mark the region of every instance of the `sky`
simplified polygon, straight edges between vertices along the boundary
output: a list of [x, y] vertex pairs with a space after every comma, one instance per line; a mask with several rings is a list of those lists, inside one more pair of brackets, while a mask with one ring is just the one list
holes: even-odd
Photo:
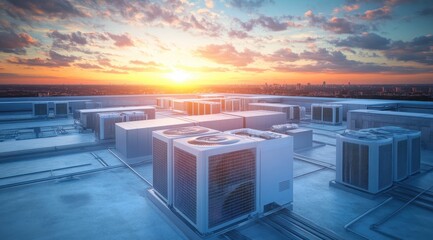
[[0, 84], [143, 84], [147, 85], [170, 84], [298, 84], [317, 84], [325, 81], [329, 84], [397, 84], [433, 83], [433, 2], [429, 0], [214, 0], [194, 1], [190, 0], [140, 1], [118, 0], [0, 0]]

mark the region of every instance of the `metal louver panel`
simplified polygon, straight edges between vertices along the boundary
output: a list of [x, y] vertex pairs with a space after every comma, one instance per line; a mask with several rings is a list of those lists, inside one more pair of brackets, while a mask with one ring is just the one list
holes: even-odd
[[293, 109], [293, 119], [298, 120], [300, 120], [300, 108], [299, 106], [295, 106]]
[[312, 116], [313, 120], [323, 121], [322, 120], [322, 107], [318, 106], [313, 106], [312, 109]]
[[47, 104], [43, 103], [44, 104], [34, 104], [34, 114], [38, 116], [39, 115], [47, 115], [48, 113], [48, 109]]
[[328, 122], [333, 122], [333, 109], [331, 108], [323, 108], [323, 121]]
[[408, 171], [408, 152], [407, 145], [408, 147], [407, 140], [402, 140], [404, 141], [399, 141], [397, 145], [398, 146], [397, 159], [397, 177], [399, 180], [404, 178], [407, 177]]
[[229, 221], [255, 211], [256, 195], [256, 154], [254, 149], [247, 149], [209, 157], [209, 169], [208, 208], [209, 216], [208, 223], [210, 228]]
[[167, 143], [156, 138], [153, 138], [153, 187], [166, 201], [168, 198], [168, 157], [167, 153], [168, 148]]
[[57, 115], [66, 115], [68, 113], [67, 104], [68, 103], [59, 103], [55, 104], [55, 111]]
[[336, 117], [335, 122], [340, 122], [340, 108], [336, 107], [338, 108], [335, 108], [336, 114], [335, 115]]
[[378, 169], [379, 175], [379, 189], [382, 189], [391, 185], [393, 180], [392, 177], [392, 146], [393, 145], [389, 144], [388, 145], [384, 145], [379, 147], [379, 171]]
[[196, 214], [197, 216], [197, 168], [196, 157], [193, 155], [176, 147], [174, 149], [174, 207], [187, 217], [189, 220], [195, 224], [197, 223]]
[[410, 162], [411, 170], [411, 174], [418, 172], [420, 169], [420, 138], [415, 138], [412, 140], [411, 149], [411, 164]]
[[369, 171], [368, 173], [369, 165], [369, 150], [368, 146], [353, 143], [343, 142], [343, 181], [349, 184], [363, 189], [368, 190], [369, 182]]

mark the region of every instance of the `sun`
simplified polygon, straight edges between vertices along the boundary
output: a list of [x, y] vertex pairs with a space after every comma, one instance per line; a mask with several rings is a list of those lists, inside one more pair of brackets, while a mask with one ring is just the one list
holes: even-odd
[[166, 77], [170, 80], [175, 83], [183, 83], [187, 81], [191, 78], [191, 75], [189, 73], [182, 70], [180, 70], [176, 69], [171, 72], [166, 74]]

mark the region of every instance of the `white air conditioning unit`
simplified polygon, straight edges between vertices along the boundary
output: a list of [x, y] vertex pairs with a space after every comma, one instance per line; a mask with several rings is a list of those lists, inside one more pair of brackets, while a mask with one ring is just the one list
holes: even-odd
[[384, 135], [375, 135], [371, 133], [347, 130], [342, 134], [337, 134], [337, 144], [336, 148], [337, 152], [336, 167], [336, 182], [364, 191], [375, 194], [392, 186], [393, 182], [392, 161], [392, 138]]
[[253, 140], [228, 134], [216, 134], [190, 138], [185, 138], [174, 140], [174, 151], [173, 156], [174, 164], [173, 187], [173, 207], [181, 216], [202, 234], [206, 234], [245, 220], [257, 212], [257, 200], [258, 196], [257, 185], [257, 163], [256, 148], [257, 142]]
[[156, 98], [157, 103], [157, 107], [165, 109], [171, 109], [173, 106], [173, 99], [175, 98], [167, 97]]
[[120, 113], [98, 113], [97, 115], [96, 122], [97, 120], [97, 125], [95, 129], [95, 136], [101, 140], [111, 139], [115, 137], [115, 124], [121, 122], [123, 122], [123, 118]]
[[265, 214], [276, 208], [289, 205], [293, 200], [293, 138], [289, 136], [277, 133], [249, 129], [240, 129], [228, 131], [226, 133], [249, 138], [257, 141], [258, 171], [259, 177], [259, 183], [258, 187], [259, 195], [259, 206], [258, 210], [259, 214]]
[[223, 111], [231, 112], [240, 111], [241, 109], [241, 101], [242, 100], [238, 99], [226, 98], [228, 99], [224, 99], [224, 107]]
[[123, 118], [123, 122], [135, 121], [146, 120], [147, 120], [147, 114], [141, 111], [125, 111], [127, 112], [122, 112], [121, 114]]
[[342, 124], [343, 116], [343, 110], [342, 105], [332, 104], [312, 104], [311, 109], [311, 118], [312, 122], [322, 123], [327, 124], [335, 125]]
[[197, 136], [208, 134], [214, 134], [219, 133], [219, 131], [199, 126], [193, 126], [189, 127], [181, 127], [155, 131], [153, 133], [153, 142], [152, 146], [153, 150], [153, 187], [160, 198], [170, 206], [172, 205], [173, 201], [173, 141], [176, 139]]
[[393, 177], [394, 181], [401, 181], [409, 176], [409, 164], [408, 153], [409, 155], [408, 148], [408, 137], [404, 134], [395, 131], [390, 128], [387, 130], [380, 128], [371, 128], [367, 129], [361, 129], [360, 132], [368, 132], [372, 134], [378, 135], [382, 135], [390, 137], [393, 139], [393, 148], [392, 152], [393, 166]]
[[386, 131], [406, 135], [408, 138], [408, 171], [410, 175], [417, 173], [420, 171], [420, 167], [421, 147], [421, 132], [419, 131], [413, 130], [397, 127], [386, 126], [380, 128]]

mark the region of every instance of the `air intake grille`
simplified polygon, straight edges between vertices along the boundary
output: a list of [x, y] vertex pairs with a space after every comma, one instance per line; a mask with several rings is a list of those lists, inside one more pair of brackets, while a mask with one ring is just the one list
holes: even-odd
[[197, 220], [196, 219], [197, 189], [196, 191], [197, 183], [197, 173], [196, 158], [195, 156], [176, 147], [174, 149], [174, 207], [182, 213], [191, 221], [196, 224]]
[[368, 170], [369, 166], [369, 150], [368, 146], [352, 143], [344, 142], [343, 145], [343, 182], [347, 183], [356, 187], [368, 190], [369, 178], [369, 174]]
[[55, 109], [56, 114], [61, 115], [66, 115], [68, 113], [67, 104], [65, 103], [59, 103], [55, 105], [56, 111]]
[[323, 108], [323, 121], [328, 122], [333, 122], [333, 112], [332, 110], [334, 109], [330, 108]]
[[389, 144], [387, 145], [383, 145], [379, 147], [379, 188], [382, 189], [391, 185], [392, 183], [392, 146], [393, 145]]
[[167, 143], [156, 138], [153, 138], [153, 186], [156, 191], [166, 200], [168, 197], [168, 193], [167, 191], [168, 185], [167, 179], [168, 181], [168, 160]]
[[418, 172], [420, 169], [420, 138], [415, 138], [412, 140], [411, 153], [412, 154], [411, 161], [411, 174]]
[[408, 150], [407, 148], [408, 144], [407, 140], [402, 140], [404, 141], [399, 141], [397, 145], [398, 146], [397, 157], [397, 176], [398, 180], [405, 178], [408, 174], [408, 170], [407, 167], [409, 166], [408, 163]]
[[247, 149], [213, 156], [209, 157], [209, 193], [208, 197], [209, 205], [209, 228], [213, 227], [252, 212], [255, 210], [255, 204], [256, 184], [255, 180], [256, 176], [256, 158], [254, 149]]
[[313, 106], [312, 109], [312, 119], [315, 120], [322, 121], [322, 107], [317, 106]]
[[336, 113], [336, 117], [335, 122], [340, 122], [340, 108], [337, 108], [335, 109]]
[[47, 105], [48, 104], [34, 104], [34, 114], [37, 115], [46, 115], [48, 114]]
[[293, 108], [293, 119], [298, 120], [300, 120], [300, 108], [301, 107], [297, 106]]

